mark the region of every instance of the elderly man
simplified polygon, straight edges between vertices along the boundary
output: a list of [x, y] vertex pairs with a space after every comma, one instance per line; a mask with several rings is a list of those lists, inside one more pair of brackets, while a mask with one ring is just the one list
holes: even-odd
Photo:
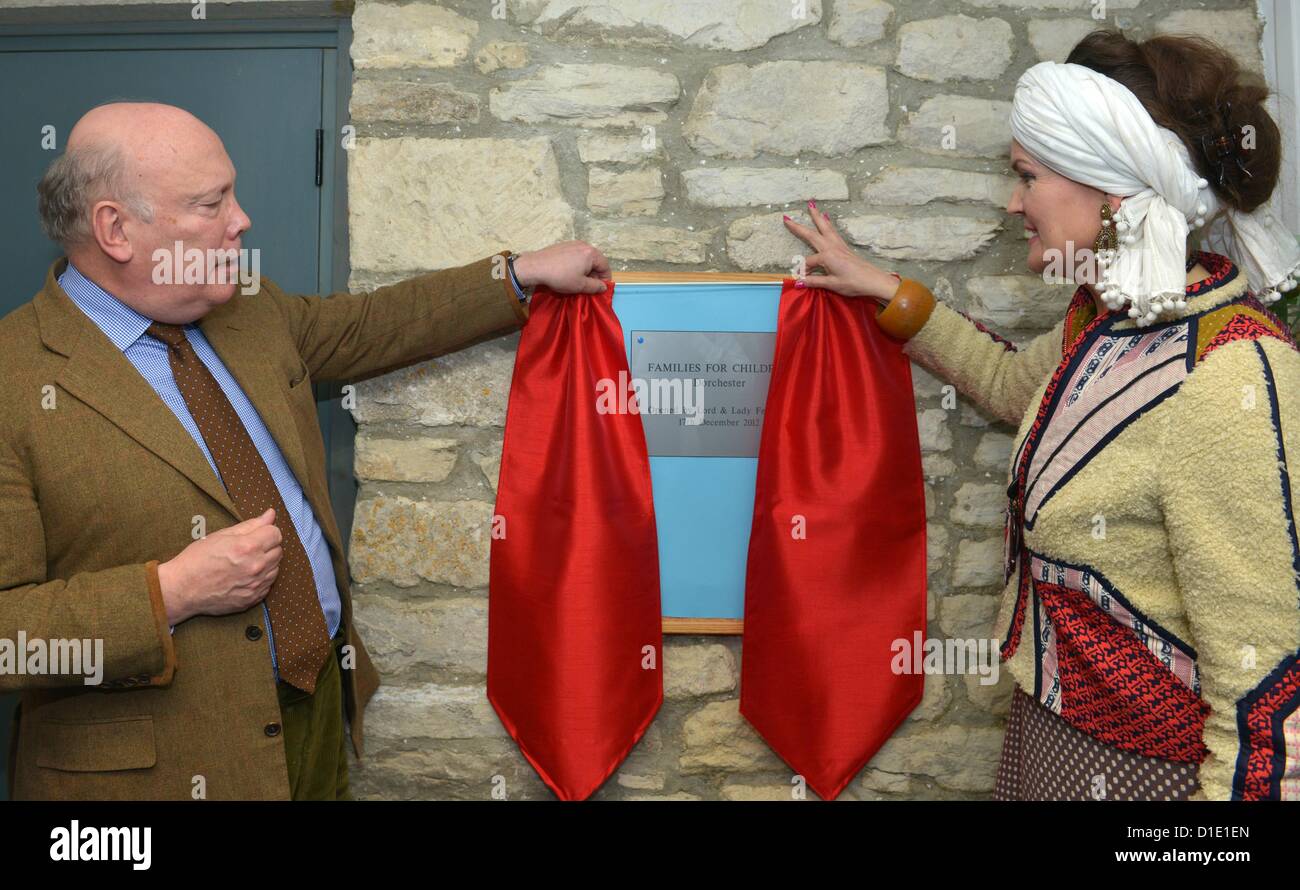
[[296, 296], [262, 278], [259, 294], [239, 293], [229, 260], [251, 223], [235, 198], [235, 170], [217, 134], [183, 109], [152, 103], [116, 103], [95, 107], [78, 122], [38, 187], [42, 225], [64, 249], [35, 297], [0, 321], [0, 567], [0, 691], [22, 691], [9, 770], [15, 798], [348, 799], [344, 717], [357, 755], [362, 755], [362, 713], [379, 680], [352, 622], [348, 569], [327, 492], [325, 458], [310, 381], [355, 382], [518, 329], [528, 317], [527, 296], [539, 284], [564, 292], [601, 292], [610, 274], [606, 259], [590, 245], [573, 241], [516, 256], [509, 251], [357, 295]]

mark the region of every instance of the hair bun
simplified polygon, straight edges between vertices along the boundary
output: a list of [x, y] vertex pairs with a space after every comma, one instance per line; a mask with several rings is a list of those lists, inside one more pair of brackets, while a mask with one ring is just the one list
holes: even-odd
[[1137, 97], [1157, 124], [1176, 133], [1186, 146], [1194, 166], [1224, 204], [1249, 213], [1268, 201], [1279, 180], [1282, 134], [1264, 104], [1271, 92], [1261, 77], [1244, 69], [1221, 45], [1198, 35], [1163, 35], [1139, 42], [1130, 39], [1114, 28], [1093, 30], [1076, 45], [1065, 61], [1089, 67], [1126, 85]]

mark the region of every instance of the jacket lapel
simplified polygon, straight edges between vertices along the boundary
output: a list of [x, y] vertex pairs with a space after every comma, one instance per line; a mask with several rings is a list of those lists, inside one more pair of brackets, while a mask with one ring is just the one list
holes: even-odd
[[228, 513], [238, 518], [237, 510], [195, 442], [140, 373], [97, 326], [63, 291], [56, 279], [67, 266], [67, 258], [59, 258], [48, 271], [45, 286], [33, 301], [44, 345], [68, 359], [55, 383], [105, 417], [146, 449], [160, 457], [218, 502]]
[[[196, 443], [141, 374], [59, 286], [57, 279], [66, 267], [67, 258], [59, 258], [48, 271], [45, 286], [33, 301], [45, 346], [69, 358], [55, 382], [105, 417], [146, 449], [158, 455], [220, 504], [237, 522], [243, 519]], [[319, 516], [331, 508], [312, 487], [286, 384], [264, 356], [265, 343], [255, 341], [240, 318], [243, 303], [237, 296], [199, 321], [200, 329], [257, 410]]]
[[[56, 282], [66, 267], [66, 258], [58, 259], [47, 272], [45, 285], [32, 301], [44, 345], [68, 359], [54, 382], [112, 422], [145, 449], [160, 457], [216, 501], [236, 522], [243, 519], [196, 443], [140, 373]], [[263, 419], [312, 506], [330, 548], [349, 641], [357, 649], [356, 669], [347, 672], [344, 680], [351, 739], [356, 755], [362, 756], [363, 707], [379, 685], [379, 677], [353, 626], [347, 564], [322, 471], [317, 477], [310, 476], [286, 381], [264, 354], [264, 343], [250, 335], [258, 330], [255, 322], [241, 319], [243, 301], [233, 299], [201, 319], [199, 327]]]

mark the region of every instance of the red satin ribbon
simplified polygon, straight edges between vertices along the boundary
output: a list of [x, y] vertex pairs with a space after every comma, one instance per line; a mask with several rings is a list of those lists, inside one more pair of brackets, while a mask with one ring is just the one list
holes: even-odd
[[[784, 279], [774, 363], [762, 433], [747, 576], [740, 710], [771, 746], [823, 799], [836, 797], [921, 699], [923, 677], [893, 674], [894, 642], [925, 632], [925, 514], [910, 365], [900, 345], [878, 329], [867, 301], [797, 287]], [[487, 693], [503, 723], [541, 777], [563, 799], [584, 799], [609, 777], [645, 731], [662, 701], [660, 608], [657, 545], [647, 452], [640, 415], [596, 413], [597, 381], [630, 379], [621, 327], [612, 310], [613, 282], [602, 296], [564, 296], [539, 288], [519, 344], [508, 410], [497, 503], [506, 536], [492, 539]]]
[[789, 277], [783, 281], [774, 364], [762, 427], [753, 521], [748, 552], [740, 710], [770, 746], [825, 800], [836, 797], [922, 699], [923, 675], [893, 673], [894, 641], [903, 639], [910, 651], [926, 624], [926, 559], [924, 494], [910, 364], [900, 345], [875, 323], [873, 303], [815, 288], [797, 288]]
[[662, 642], [657, 543], [647, 450], [641, 418], [635, 413], [597, 413], [598, 386], [603, 379], [617, 384], [630, 378], [621, 327], [612, 309], [613, 281], [603, 295], [559, 295], [540, 287], [535, 291], [516, 357], [508, 407], [491, 550], [487, 694], [503, 724], [547, 785], [563, 800], [585, 799], [609, 777], [644, 733], [662, 702], [661, 662]]

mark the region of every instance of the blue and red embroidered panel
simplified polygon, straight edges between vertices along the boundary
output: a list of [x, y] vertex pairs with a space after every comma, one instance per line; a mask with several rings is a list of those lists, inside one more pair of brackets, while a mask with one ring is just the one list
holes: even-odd
[[1238, 725], [1241, 742], [1233, 785], [1233, 799], [1256, 800], [1300, 799], [1300, 652], [1288, 658], [1257, 687], [1238, 702]]

